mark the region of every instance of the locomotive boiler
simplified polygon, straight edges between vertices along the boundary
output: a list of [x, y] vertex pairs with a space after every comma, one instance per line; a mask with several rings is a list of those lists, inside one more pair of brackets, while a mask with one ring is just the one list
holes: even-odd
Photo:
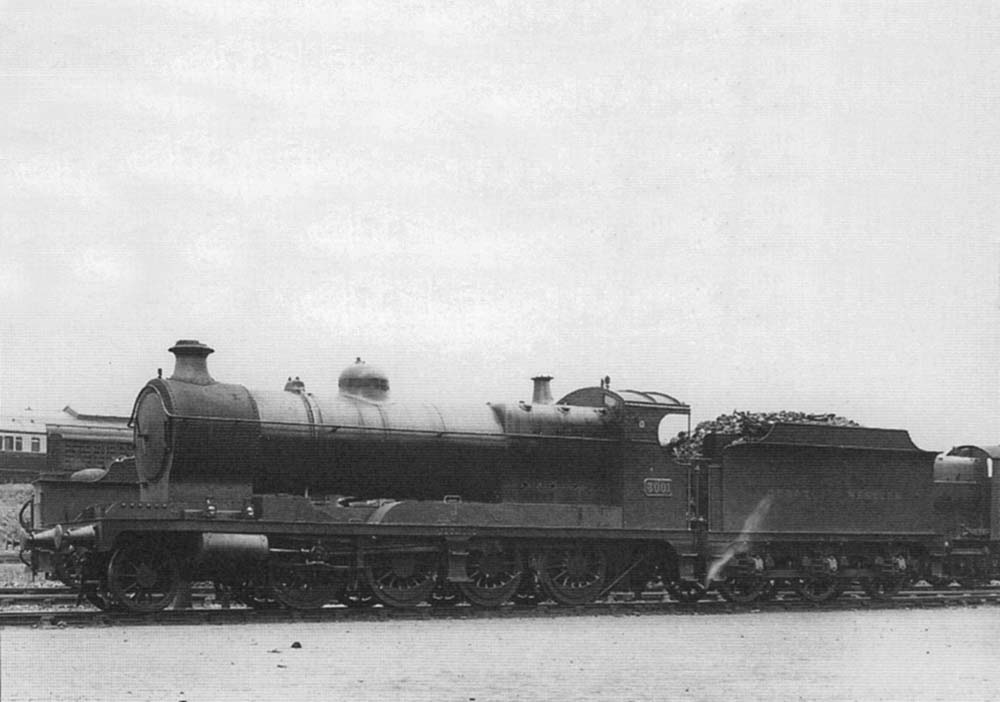
[[623, 440], [641, 452], [640, 446], [651, 447], [650, 462], [660, 461], [657, 440], [660, 421], [667, 415], [689, 417], [689, 407], [662, 393], [614, 392], [605, 388], [581, 390], [553, 404], [546, 376], [536, 377], [532, 403], [420, 404], [391, 402], [386, 374], [360, 360], [340, 373], [337, 393], [326, 395], [307, 392], [301, 379], [290, 379], [282, 391], [260, 391], [212, 380], [205, 359], [213, 350], [202, 343], [182, 340], [170, 349], [177, 359], [173, 376], [151, 380], [137, 398], [133, 412], [141, 500], [148, 502], [202, 500], [210, 496], [217, 502], [248, 499], [257, 494], [337, 495], [362, 499], [459, 500], [467, 502], [570, 503], [622, 505], [621, 450]]

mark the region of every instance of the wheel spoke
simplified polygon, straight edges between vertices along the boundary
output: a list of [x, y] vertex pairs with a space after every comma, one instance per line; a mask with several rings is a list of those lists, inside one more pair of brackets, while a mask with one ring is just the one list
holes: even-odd
[[731, 578], [718, 586], [720, 593], [729, 601], [741, 604], [747, 604], [758, 600], [765, 591], [769, 583], [765, 578], [754, 577], [745, 577], [741, 578]]
[[413, 607], [427, 600], [436, 585], [436, 575], [438, 567], [438, 556], [434, 551], [396, 554], [374, 554], [368, 557], [370, 561], [364, 571], [365, 580], [368, 588], [377, 600], [383, 604], [394, 607]]
[[338, 598], [344, 584], [328, 578], [322, 571], [310, 569], [299, 563], [287, 563], [275, 562], [270, 564], [268, 571], [272, 593], [277, 601], [291, 609], [304, 610], [318, 609]]
[[820, 603], [829, 601], [835, 599], [840, 593], [840, 584], [836, 578], [825, 576], [817, 576], [804, 579], [799, 585], [797, 589], [800, 595], [805, 599], [811, 602]]
[[166, 608], [172, 603], [178, 592], [180, 580], [175, 559], [167, 548], [153, 543], [145, 543], [140, 541], [120, 547], [112, 556], [107, 569], [108, 588], [113, 598], [119, 601], [128, 609], [138, 612], [155, 612]]
[[488, 608], [500, 607], [511, 599], [518, 590], [524, 575], [524, 569], [521, 560], [513, 550], [497, 544], [484, 544], [471, 547], [467, 558], [466, 573], [470, 578], [470, 582], [457, 583], [457, 587], [470, 603], [479, 607]]
[[607, 559], [605, 553], [597, 547], [581, 546], [574, 546], [554, 551], [543, 552], [538, 556], [539, 566], [538, 570], [539, 582], [546, 594], [560, 604], [576, 606], [591, 602], [600, 594], [607, 576]]

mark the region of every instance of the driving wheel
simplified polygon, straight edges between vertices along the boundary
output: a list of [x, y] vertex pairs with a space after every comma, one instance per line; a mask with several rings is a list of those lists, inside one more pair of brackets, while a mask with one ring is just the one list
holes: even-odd
[[428, 551], [407, 551], [401, 552], [368, 555], [365, 570], [365, 582], [377, 601], [387, 606], [404, 608], [417, 606], [427, 600], [435, 586], [438, 567], [438, 553]]
[[339, 584], [331, 580], [326, 572], [308, 566], [291, 563], [272, 563], [269, 567], [269, 582], [275, 599], [288, 608], [299, 610], [315, 610], [337, 600], [340, 588]]
[[525, 570], [515, 550], [504, 549], [499, 545], [493, 544], [470, 548], [466, 563], [466, 571], [469, 581], [456, 583], [458, 588], [468, 601], [474, 605], [485, 608], [496, 608], [508, 602], [518, 590]]
[[545, 593], [557, 603], [570, 606], [578, 606], [590, 603], [599, 596], [605, 585], [607, 574], [607, 557], [601, 548], [580, 545], [544, 551], [538, 558], [538, 566], [537, 570], [539, 583]]

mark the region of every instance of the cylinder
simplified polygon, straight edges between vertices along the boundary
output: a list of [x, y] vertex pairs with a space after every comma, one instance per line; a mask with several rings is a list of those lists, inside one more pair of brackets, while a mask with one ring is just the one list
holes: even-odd
[[209, 564], [218, 560], [230, 562], [260, 562], [267, 558], [269, 551], [269, 543], [265, 534], [203, 533], [197, 555], [197, 560], [203, 564]]

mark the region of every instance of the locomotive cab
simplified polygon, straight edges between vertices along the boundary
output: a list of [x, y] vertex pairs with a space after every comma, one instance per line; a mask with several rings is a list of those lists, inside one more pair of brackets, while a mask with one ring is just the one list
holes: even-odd
[[684, 530], [688, 528], [689, 467], [680, 465], [663, 448], [661, 436], [679, 423], [690, 432], [690, 406], [669, 395], [660, 392], [629, 390], [613, 391], [603, 382], [600, 387], [583, 388], [570, 393], [561, 399], [558, 404], [602, 408], [615, 416], [621, 437], [619, 461], [617, 474], [623, 512], [623, 526], [627, 528], [664, 528]]

